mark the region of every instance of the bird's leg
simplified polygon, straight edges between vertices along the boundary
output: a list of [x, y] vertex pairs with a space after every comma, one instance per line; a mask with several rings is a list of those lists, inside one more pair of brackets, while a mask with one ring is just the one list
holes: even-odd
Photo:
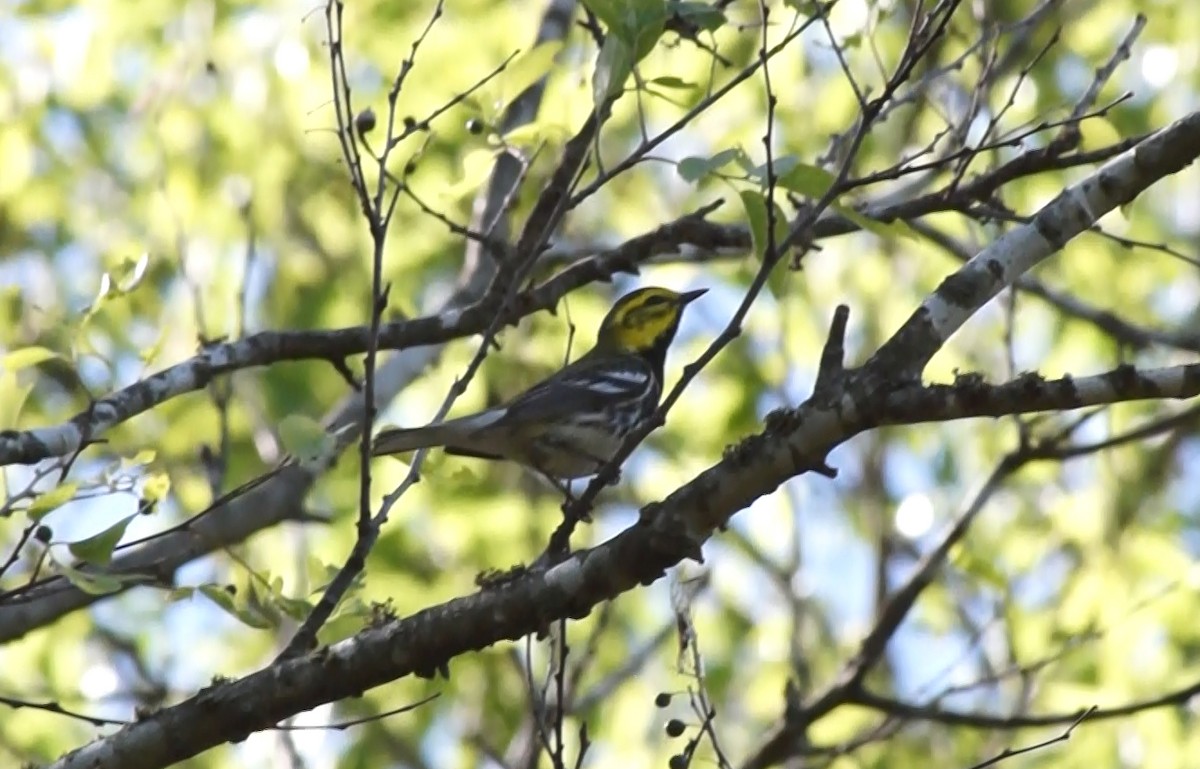
[[558, 492], [564, 495], [568, 503], [574, 501], [574, 496], [568, 479], [565, 483], [561, 481], [538, 464], [530, 464], [530, 468], [541, 477]]
[[561, 481], [547, 474], [543, 473], [550, 482], [564, 497], [567, 502], [574, 502], [574, 497], [570, 479]]

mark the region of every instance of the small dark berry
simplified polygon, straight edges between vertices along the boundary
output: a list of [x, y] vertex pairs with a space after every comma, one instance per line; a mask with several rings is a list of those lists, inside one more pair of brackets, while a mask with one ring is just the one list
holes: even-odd
[[34, 536], [36, 540], [47, 545], [53, 538], [53, 533], [51, 528], [45, 525], [39, 525], [35, 531]]
[[374, 111], [370, 108], [366, 108], [357, 115], [355, 119], [355, 126], [360, 134], [365, 134], [370, 132], [376, 126], [377, 120]]
[[484, 125], [482, 121], [477, 118], [472, 118], [466, 121], [466, 128], [469, 133], [473, 135], [479, 135], [483, 133]]
[[668, 764], [669, 769], [687, 769], [689, 763], [687, 757], [683, 754], [677, 754], [670, 757]]
[[655, 705], [659, 708], [666, 708], [671, 702], [672, 695], [666, 692], [659, 692], [655, 699]]
[[686, 728], [684, 722], [678, 719], [670, 719], [666, 724], [665, 729], [667, 736], [674, 738], [682, 735]]
[[416, 129], [417, 123], [415, 119], [411, 116], [405, 116], [403, 119], [403, 124], [406, 131], [412, 131]]

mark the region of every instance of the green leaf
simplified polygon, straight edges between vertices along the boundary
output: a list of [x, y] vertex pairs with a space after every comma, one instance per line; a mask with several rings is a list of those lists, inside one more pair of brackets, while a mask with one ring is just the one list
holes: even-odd
[[665, 88], [687, 90], [695, 90], [699, 88], [697, 84], [672, 76], [662, 76], [646, 82], [650, 85], [657, 85]]
[[442, 193], [442, 198], [451, 201], [456, 200], [466, 195], [474, 194], [490, 173], [495, 163], [496, 150], [491, 148], [480, 148], [472, 150], [464, 155], [461, 162], [461, 173], [459, 179]]
[[294, 620], [299, 621], [303, 621], [312, 611], [313, 605], [304, 600], [300, 599], [291, 598], [280, 593], [274, 593], [272, 596], [272, 603], [282, 612]]
[[843, 50], [852, 50], [861, 47], [864, 38], [861, 32], [858, 32], [845, 36], [842, 40], [840, 45]]
[[919, 239], [919, 235], [906, 223], [900, 220], [887, 223], [865, 216], [846, 204], [833, 203], [831, 207], [864, 230], [874, 233], [880, 237], [889, 239], [901, 236], [906, 236]]
[[55, 563], [64, 576], [73, 585], [82, 591], [90, 595], [106, 595], [119, 591], [125, 581], [130, 581], [138, 577], [128, 574], [124, 578], [113, 575], [81, 570], [62, 563]]
[[0, 429], [10, 429], [16, 427], [18, 418], [26, 400], [33, 387], [33, 382], [23, 386], [18, 381], [15, 373], [10, 370], [0, 374]]
[[271, 618], [264, 615], [254, 608], [250, 607], [238, 607], [234, 613], [235, 617], [244, 624], [252, 628], [263, 630], [275, 629], [279, 624]]
[[702, 2], [668, 2], [667, 11], [671, 14], [676, 15], [704, 31], [714, 31], [728, 22], [724, 12]]
[[690, 156], [679, 161], [677, 165], [677, 172], [682, 179], [689, 182], [695, 182], [706, 176], [710, 169], [708, 159], [694, 156]]
[[153, 449], [142, 449], [131, 458], [125, 459], [123, 463], [126, 467], [137, 467], [151, 464], [155, 459], [158, 453]]
[[593, 13], [607, 29], [611, 30], [623, 24], [622, 14], [627, 4], [621, 0], [582, 0], [585, 7]]
[[[517, 127], [504, 134], [504, 143], [510, 146], [514, 145], [534, 150], [547, 143], [562, 144], [569, 138], [569, 133], [565, 125], [548, 120], [537, 120]], [[487, 151], [487, 164], [484, 171], [490, 172], [494, 162], [495, 152]]]
[[233, 617], [243, 624], [256, 629], [270, 629], [276, 626], [253, 607], [242, 604], [237, 599], [235, 593], [230, 591], [227, 586], [221, 586], [213, 584], [205, 584], [198, 588], [200, 592]]
[[629, 41], [634, 54], [633, 63], [639, 62], [652, 51], [663, 34], [668, 16], [665, 0], [634, 0]]
[[1, 365], [11, 372], [17, 372], [24, 368], [28, 368], [56, 358], [61, 358], [61, 355], [46, 347], [23, 347], [5, 355]]
[[605, 25], [607, 30], [604, 42], [598, 55], [593, 75], [593, 104], [598, 109], [621, 94], [634, 66], [654, 49], [663, 33], [668, 16], [665, 0], [606, 0], [602, 2], [589, 1], [585, 3]]
[[[274, 601], [272, 592], [268, 588], [266, 596], [262, 595], [256, 581], [252, 580], [248, 583], [245, 606], [240, 609], [239, 617], [247, 624], [254, 626], [254, 621], [261, 621], [266, 623], [267, 627], [278, 628], [282, 619], [280, 610]], [[242, 612], [248, 617], [241, 617]]]
[[15, 372], [28, 367], [37, 365], [49, 359], [61, 358], [59, 354], [45, 347], [39, 346], [31, 346], [15, 350], [5, 355], [1, 365], [10, 372]]
[[235, 593], [225, 586], [210, 583], [199, 585], [198, 589], [200, 593], [210, 599], [212, 602], [232, 615], [236, 616], [235, 599]]
[[686, 181], [695, 182], [719, 170], [740, 157], [745, 157], [740, 147], [733, 147], [721, 151], [709, 158], [695, 157], [685, 157], [677, 164], [677, 172]]
[[793, 155], [785, 155], [777, 158], [773, 158], [769, 168], [767, 163], [756, 165], [750, 163], [748, 158], [739, 159], [739, 163], [744, 168], [747, 178], [758, 182], [765, 187], [769, 181], [769, 169], [774, 174], [776, 185], [788, 189], [783, 180], [800, 165], [799, 158]]
[[952, 550], [950, 558], [954, 565], [977, 578], [987, 585], [1003, 593], [1010, 587], [1010, 579], [994, 563], [990, 558], [982, 558], [970, 550], [959, 545]]
[[[746, 212], [755, 254], [761, 260], [766, 253], [769, 243], [767, 232], [768, 222], [766, 197], [757, 190], [747, 190], [739, 193]], [[788, 222], [786, 216], [777, 203], [774, 206], [774, 219], [775, 244], [779, 243], [786, 237], [788, 230]]]
[[137, 514], [122, 519], [106, 529], [88, 538], [69, 544], [69, 550], [77, 558], [92, 564], [105, 565], [111, 561], [112, 552], [123, 536], [129, 523]]
[[834, 175], [828, 171], [817, 166], [802, 163], [798, 163], [785, 173], [779, 174], [778, 184], [788, 190], [815, 199], [822, 197], [832, 186], [836, 179]]
[[312, 612], [312, 603], [291, 597], [283, 593], [283, 577], [273, 577], [268, 585], [268, 590], [264, 597], [265, 601], [270, 603], [273, 612], [281, 612], [298, 621], [303, 620]]
[[538, 45], [519, 55], [507, 66], [502, 79], [505, 97], [508, 102], [513, 101], [553, 69], [556, 58], [563, 46], [562, 41], [549, 41]]
[[78, 482], [66, 482], [36, 497], [25, 511], [30, 520], [35, 522], [39, 521], [48, 514], [72, 499], [78, 489]]
[[176, 587], [167, 592], [167, 602], [174, 603], [191, 599], [196, 592], [196, 588], [188, 586]]
[[630, 44], [613, 33], [606, 38], [597, 58], [593, 78], [593, 105], [598, 109], [621, 93], [625, 82], [631, 73], [634, 61]]
[[143, 500], [152, 503], [160, 501], [166, 497], [169, 492], [171, 485], [170, 478], [166, 472], [155, 472], [147, 475], [142, 482], [142, 491], [141, 493]]
[[747, 217], [748, 225], [751, 231], [754, 253], [761, 258], [765, 249], [767, 224], [766, 209], [766, 199], [758, 190], [747, 190], [739, 193]]
[[89, 310], [89, 315], [95, 310], [99, 308], [110, 296], [113, 287], [111, 275], [107, 271], [101, 275], [100, 284], [95, 297]]
[[120, 294], [125, 294], [134, 290], [142, 281], [145, 276], [149, 260], [149, 253], [143, 252], [137, 259], [127, 258], [123, 261], [121, 268], [124, 274], [117, 282], [117, 289]]
[[321, 457], [331, 450], [334, 440], [319, 423], [309, 417], [299, 414], [291, 414], [281, 421], [278, 430], [281, 443], [287, 452], [302, 460], [313, 460]]

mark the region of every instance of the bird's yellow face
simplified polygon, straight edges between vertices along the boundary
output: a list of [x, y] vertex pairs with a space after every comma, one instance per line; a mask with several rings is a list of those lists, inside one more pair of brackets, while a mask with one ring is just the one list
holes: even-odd
[[599, 344], [625, 352], [638, 353], [669, 344], [676, 332], [681, 315], [686, 305], [704, 293], [706, 289], [680, 293], [659, 287], [648, 287], [631, 292], [618, 300], [603, 321], [599, 334]]

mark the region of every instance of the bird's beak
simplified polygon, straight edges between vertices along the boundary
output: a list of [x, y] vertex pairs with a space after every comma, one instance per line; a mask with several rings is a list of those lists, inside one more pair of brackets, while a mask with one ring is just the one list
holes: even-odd
[[709, 290], [706, 288], [702, 288], [691, 291], [680, 293], [677, 301], [680, 306], [685, 306], [706, 293]]

